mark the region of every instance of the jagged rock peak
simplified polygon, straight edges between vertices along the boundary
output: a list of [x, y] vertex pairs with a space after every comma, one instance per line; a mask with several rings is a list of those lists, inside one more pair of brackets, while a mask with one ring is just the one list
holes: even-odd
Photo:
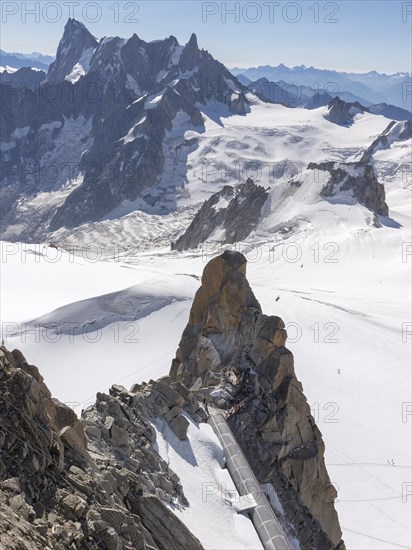
[[344, 101], [337, 96], [335, 96], [332, 101], [328, 105], [328, 113], [324, 116], [329, 121], [339, 125], [347, 125], [353, 123], [353, 117], [357, 114], [362, 113], [369, 110], [358, 102], [350, 103]]
[[[218, 293], [229, 280], [235, 278], [237, 273], [241, 274], [242, 276], [246, 276], [246, 269], [247, 261], [244, 255], [239, 252], [227, 250], [221, 255], [208, 262], [203, 272], [201, 281], [202, 283], [202, 291], [204, 299], [209, 300]], [[239, 298], [241, 301], [242, 297], [240, 294]], [[257, 306], [257, 302], [253, 305]]]
[[284, 323], [280, 317], [264, 315], [246, 278], [246, 258], [239, 252], [228, 251], [212, 259], [205, 267], [202, 278], [202, 285], [195, 295], [189, 319], [170, 370], [170, 378], [173, 383], [183, 385], [196, 395], [206, 397], [210, 410], [225, 415], [259, 482], [276, 494], [284, 513], [279, 519], [290, 538], [298, 539], [302, 550], [317, 548], [328, 550], [345, 548], [334, 503], [336, 492], [330, 481], [324, 462], [324, 444], [294, 370], [293, 355], [285, 346], [287, 336]]
[[89, 59], [93, 51], [98, 45], [98, 41], [82, 23], [73, 18], [69, 18], [65, 26], [63, 35], [59, 43], [55, 60], [50, 66], [48, 71], [46, 81], [53, 82], [63, 81], [71, 72], [76, 65], [85, 56]]
[[181, 57], [180, 64], [182, 70], [192, 70], [196, 65], [199, 61], [200, 57], [200, 51], [198, 47], [197, 37], [193, 32], [188, 43], [184, 46]]
[[197, 37], [195, 33], [192, 33], [190, 38], [187, 44], [186, 43], [186, 47], [193, 50], [197, 50], [198, 48], [198, 44]]
[[389, 210], [386, 200], [385, 187], [378, 180], [372, 164], [369, 164], [370, 157], [367, 150], [359, 162], [355, 162], [341, 163], [332, 161], [320, 163], [310, 163], [307, 169], [312, 169], [321, 170], [329, 172], [330, 176], [329, 180], [322, 189], [320, 195], [325, 198], [338, 197], [342, 198], [348, 191], [352, 194], [354, 198], [376, 215], [388, 216]]
[[126, 43], [133, 44], [133, 45], [138, 47], [141, 44], [147, 45], [145, 44], [148, 44], [135, 33], [133, 33], [131, 37], [126, 40]]
[[91, 34], [85, 25], [76, 19], [74, 18], [69, 18], [65, 25], [64, 32], [79, 32], [84, 32], [89, 35], [90, 34]]
[[98, 43], [98, 41], [83, 23], [79, 21], [74, 18], [69, 18], [65, 26], [61, 42], [64, 42], [66, 46], [68, 41], [80, 41], [91, 46], [96, 47]]

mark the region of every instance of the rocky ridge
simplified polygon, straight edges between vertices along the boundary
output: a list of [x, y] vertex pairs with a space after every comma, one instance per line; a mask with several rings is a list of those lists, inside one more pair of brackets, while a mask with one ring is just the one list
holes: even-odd
[[391, 120], [399, 121], [412, 120], [412, 114], [410, 110], [386, 103], [373, 104], [363, 98], [342, 90], [334, 96], [327, 92], [328, 86], [321, 91], [302, 85], [293, 84], [282, 81], [273, 82], [264, 77], [252, 82], [240, 74], [237, 79], [262, 99], [274, 103], [279, 103], [289, 107], [303, 107], [307, 109], [314, 109], [327, 105], [333, 111], [327, 115], [332, 121], [341, 124], [351, 123], [353, 119], [353, 114], [357, 112], [368, 112], [381, 115]]
[[235, 187], [226, 185], [218, 192], [212, 195], [201, 207], [185, 232], [171, 246], [172, 250], [178, 250], [195, 249], [214, 234], [222, 244], [232, 244], [245, 239], [256, 227], [261, 216], [261, 211], [268, 198], [268, 193], [263, 187], [255, 184], [249, 177], [246, 182]]
[[339, 125], [350, 125], [353, 121], [353, 117], [357, 114], [367, 111], [367, 109], [357, 101], [350, 103], [344, 101], [337, 96], [335, 96], [328, 104], [328, 113], [324, 116], [329, 121]]
[[343, 550], [344, 546], [334, 503], [336, 492], [328, 476], [323, 459], [324, 444], [294, 370], [292, 354], [285, 346], [287, 336], [283, 321], [278, 317], [264, 315], [246, 279], [246, 259], [241, 253], [227, 251], [207, 264], [169, 375], [158, 380], [135, 385], [129, 390], [121, 386], [113, 386], [108, 394], [98, 393], [96, 403], [83, 411], [80, 420], [69, 407], [53, 399], [37, 368], [29, 364], [19, 351], [0, 350], [0, 544], [8, 549], [123, 548], [150, 550], [201, 550], [202, 545], [172, 511], [188, 505], [179, 479], [155, 450], [156, 433], [153, 426], [159, 421], [167, 423], [177, 439], [187, 439], [188, 414], [195, 423], [206, 422], [209, 413], [219, 412], [224, 414], [265, 492], [276, 495], [282, 507], [280, 518], [287, 533], [299, 541], [302, 550], [317, 548]]
[[373, 166], [367, 162], [359, 161], [360, 162], [342, 163], [335, 162], [313, 163], [308, 164], [308, 169], [325, 171], [329, 173], [330, 177], [328, 181], [322, 189], [320, 195], [327, 199], [333, 199], [337, 200], [341, 199], [348, 200], [348, 192], [351, 196], [352, 200], [356, 200], [365, 206], [376, 215], [388, 216], [389, 210], [386, 200], [384, 185], [378, 182]]
[[0, 349], [0, 548], [10, 550], [102, 548], [108, 549], [171, 550], [201, 550], [202, 546], [171, 510], [170, 506], [183, 507], [187, 505], [179, 480], [153, 448], [155, 432], [150, 422], [151, 415], [158, 416], [172, 409], [170, 427], [184, 438], [184, 428], [177, 419], [183, 400], [172, 388], [160, 381], [146, 386], [138, 393], [114, 386], [108, 395], [98, 393], [96, 404], [88, 408], [80, 421], [69, 407], [53, 399], [37, 368], [28, 364], [19, 351], [8, 352], [4, 347]]
[[376, 151], [390, 147], [394, 142], [405, 141], [412, 138], [412, 120], [400, 122], [392, 121], [382, 133], [377, 137], [363, 154], [360, 162], [367, 163], [371, 162]]
[[[44, 81], [46, 75], [45, 71], [33, 69], [29, 67], [22, 67], [14, 72], [10, 72], [5, 71], [0, 74], [0, 84], [8, 84], [12, 86], [19, 86], [26, 89], [28, 94], [30, 89], [31, 91], [41, 84], [40, 83]], [[7, 93], [7, 87], [5, 87], [3, 92]]]

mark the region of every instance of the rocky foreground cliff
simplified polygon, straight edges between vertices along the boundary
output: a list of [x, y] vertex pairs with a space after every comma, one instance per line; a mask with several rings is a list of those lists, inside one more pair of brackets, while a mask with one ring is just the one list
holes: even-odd
[[122, 388], [113, 387], [108, 395], [98, 393], [96, 404], [87, 410], [80, 421], [69, 407], [53, 399], [37, 368], [28, 364], [19, 351], [15, 350], [11, 353], [2, 347], [0, 356], [0, 549], [71, 549], [86, 548], [116, 550], [125, 549], [153, 550], [158, 549], [201, 550], [202, 546], [166, 504], [171, 502], [175, 508], [187, 505], [179, 480], [153, 448], [156, 433], [149, 421], [150, 415], [157, 416], [163, 409], [154, 404], [155, 399], [171, 408], [183, 401], [169, 386], [160, 382], [149, 387], [151, 399], [146, 398], [145, 392], [131, 393]]
[[288, 536], [296, 548], [321, 550], [344, 549], [334, 502], [336, 492], [328, 477], [323, 458], [324, 444], [294, 371], [293, 356], [285, 346], [287, 336], [281, 318], [264, 315], [246, 279], [246, 258], [237, 252], [226, 252], [207, 264], [191, 310], [190, 317], [168, 377], [131, 387], [112, 386], [108, 394], [97, 393], [96, 403], [83, 411], [81, 419], [69, 408], [52, 397], [37, 368], [29, 364], [18, 350], [10, 352], [4, 347], [0, 352], [0, 547], [9, 549], [122, 548], [149, 550], [202, 550], [202, 544], [173, 512], [190, 506], [179, 479], [157, 452], [155, 424], [161, 419], [181, 441], [187, 439], [188, 417], [195, 423], [205, 422], [209, 414], [217, 412], [224, 414], [264, 490], [272, 501], [277, 497], [277, 511]]

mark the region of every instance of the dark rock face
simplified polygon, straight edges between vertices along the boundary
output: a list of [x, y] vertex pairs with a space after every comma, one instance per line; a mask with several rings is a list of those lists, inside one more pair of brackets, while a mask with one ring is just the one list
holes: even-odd
[[354, 115], [356, 114], [365, 112], [367, 109], [358, 102], [348, 103], [342, 100], [336, 96], [328, 105], [329, 111], [325, 118], [331, 122], [340, 125], [348, 125], [352, 123]]
[[321, 196], [325, 198], [332, 198], [347, 191], [351, 192], [354, 198], [374, 213], [384, 216], [388, 216], [389, 210], [385, 200], [385, 190], [383, 184], [379, 183], [377, 179], [372, 165], [362, 162], [346, 163], [327, 162], [318, 164], [316, 163], [310, 163], [307, 169], [320, 170], [329, 172], [331, 177], [329, 181], [324, 187], [321, 192]]
[[27, 363], [21, 353], [16, 350], [11, 353], [0, 347], [0, 547], [10, 549], [35, 549], [96, 548], [140, 550], [202, 550], [202, 546], [165, 503], [180, 507], [187, 505], [179, 480], [151, 446], [157, 437], [149, 419], [176, 406], [181, 412], [182, 397], [170, 387], [169, 392], [147, 385], [132, 393], [121, 387], [115, 385], [108, 394], [98, 394], [96, 404], [85, 411], [81, 421], [70, 408], [52, 398], [37, 368]]
[[249, 178], [247, 182], [236, 187], [224, 186], [222, 190], [212, 195], [202, 206], [185, 232], [172, 246], [172, 250], [183, 250], [196, 248], [210, 237], [220, 227], [224, 232], [221, 241], [225, 244], [231, 244], [245, 239], [255, 228], [260, 218], [262, 209], [269, 195], [264, 188], [257, 185]]
[[58, 47], [55, 61], [50, 66], [47, 75], [47, 82], [63, 82], [71, 72], [73, 68], [80, 60], [85, 53], [89, 50], [93, 51], [97, 47], [98, 42], [83, 24], [73, 18], [69, 18], [68, 22], [66, 23], [63, 35]]
[[[3, 169], [1, 187], [6, 206], [0, 211], [2, 227], [28, 223], [26, 238], [32, 238], [37, 230], [41, 233], [63, 227], [75, 227], [89, 221], [99, 220], [126, 200], [134, 201], [155, 185], [163, 172], [164, 160], [163, 143], [177, 115], [186, 117], [187, 128], [203, 129], [203, 119], [199, 106], [213, 99], [225, 105], [230, 113], [244, 114], [248, 110], [247, 91], [227, 69], [206, 51], [199, 49], [195, 34], [184, 47], [172, 36], [162, 41], [146, 42], [134, 34], [128, 41], [118, 37], [102, 39], [99, 43], [81, 23], [71, 19], [67, 23], [54, 63], [50, 66], [46, 81], [38, 86], [35, 94], [28, 94], [18, 86], [9, 86], [2, 96], [5, 100], [1, 115], [1, 140], [7, 144], [0, 153]], [[71, 182], [79, 180], [79, 184], [67, 192], [54, 207], [42, 211], [38, 219], [25, 220], [27, 213], [20, 214], [18, 200], [33, 196], [45, 187], [44, 172], [54, 167], [66, 167], [54, 190], [58, 190]], [[65, 136], [65, 142], [72, 140], [79, 149], [68, 159], [68, 149], [56, 146], [60, 136]], [[156, 194], [147, 199], [148, 205], [156, 202]], [[52, 125], [53, 135], [44, 135]], [[175, 186], [181, 186], [185, 182], [183, 177]], [[177, 193], [171, 187], [169, 194]]]
[[372, 143], [364, 153], [360, 162], [366, 163], [370, 162], [375, 152], [381, 148], [384, 149], [390, 147], [393, 142], [398, 141], [406, 141], [412, 137], [412, 121], [408, 120], [403, 122], [398, 122], [392, 121], [382, 133]]
[[[210, 409], [214, 408], [223, 411], [236, 402], [228, 417], [230, 425], [259, 481], [274, 488], [287, 517], [289, 533], [298, 539], [302, 549], [320, 548], [325, 549], [344, 548], [337, 516], [333, 503], [336, 492], [328, 476], [323, 459], [324, 445], [321, 435], [310, 413], [310, 409], [295, 374], [292, 354], [285, 346], [287, 336], [283, 321], [278, 317], [264, 315], [246, 279], [246, 258], [240, 253], [227, 251], [222, 255], [215, 258], [206, 265], [202, 279], [202, 285], [196, 294], [189, 319], [170, 371], [170, 379], [187, 387], [190, 391], [207, 397]], [[238, 382], [228, 382], [228, 371], [238, 372]]]

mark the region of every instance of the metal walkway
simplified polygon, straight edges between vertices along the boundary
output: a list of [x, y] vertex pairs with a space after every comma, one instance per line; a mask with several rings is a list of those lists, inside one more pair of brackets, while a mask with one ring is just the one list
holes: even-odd
[[208, 422], [212, 427], [222, 445], [226, 462], [227, 468], [232, 478], [240, 496], [247, 496], [250, 500], [251, 506], [248, 511], [265, 550], [294, 550], [285, 536], [282, 528], [266, 496], [262, 490], [248, 462], [224, 417], [220, 414], [214, 414], [208, 418]]

